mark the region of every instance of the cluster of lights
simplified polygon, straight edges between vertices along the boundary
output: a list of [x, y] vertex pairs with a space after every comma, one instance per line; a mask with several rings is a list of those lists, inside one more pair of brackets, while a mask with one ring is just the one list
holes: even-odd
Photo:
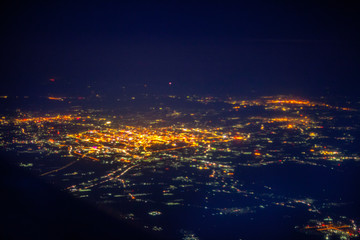
[[30, 123], [34, 123], [51, 122], [56, 122], [67, 121], [78, 120], [81, 118], [70, 115], [56, 115], [58, 116], [46, 117], [33, 117], [27, 118], [15, 119], [15, 124]]
[[73, 139], [77, 146], [75, 152], [84, 154], [85, 153], [95, 153], [101, 151], [111, 151], [117, 153], [123, 153], [137, 159], [142, 156], [148, 156], [153, 153], [169, 151], [192, 147], [205, 146], [211, 143], [220, 142], [227, 142], [237, 140], [244, 140], [244, 136], [234, 135], [217, 130], [209, 130], [194, 128], [195, 129], [177, 128], [172, 127], [164, 128], [151, 128], [126, 126], [121, 129], [113, 129], [109, 128], [104, 130], [91, 130], [76, 134], [67, 135], [67, 138]]

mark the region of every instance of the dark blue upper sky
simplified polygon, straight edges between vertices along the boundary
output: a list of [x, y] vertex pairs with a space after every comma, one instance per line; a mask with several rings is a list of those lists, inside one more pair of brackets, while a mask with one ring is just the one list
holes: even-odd
[[[168, 83], [172, 82], [172, 91], [226, 94], [245, 94], [252, 91], [261, 94], [287, 93], [294, 94], [348, 94], [357, 95], [358, 81], [360, 75], [358, 42], [360, 41], [358, 8], [349, 2], [331, 2], [317, 3], [302, 1], [297, 3], [280, 1], [89, 1], [12, 1], [1, 6], [1, 26], [2, 30], [1, 61], [2, 94], [33, 94], [86, 95], [93, 91], [103, 94], [119, 95], [124, 87], [142, 90], [145, 83], [150, 91], [167, 91], [169, 87]], [[54, 77], [55, 82], [48, 81]]]

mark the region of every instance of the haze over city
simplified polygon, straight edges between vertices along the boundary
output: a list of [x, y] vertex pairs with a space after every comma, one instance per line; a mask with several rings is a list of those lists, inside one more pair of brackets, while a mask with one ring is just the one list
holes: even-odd
[[205, 239], [360, 239], [360, 207], [359, 196], [360, 144], [359, 51], [359, 8], [350, 2], [214, 1], [41, 1], [29, 2], [13, 1], [1, 3], [0, 23], [2, 30], [0, 64], [0, 165], [1, 212], [5, 223], [0, 227], [0, 239], [182, 239], [186, 240]]

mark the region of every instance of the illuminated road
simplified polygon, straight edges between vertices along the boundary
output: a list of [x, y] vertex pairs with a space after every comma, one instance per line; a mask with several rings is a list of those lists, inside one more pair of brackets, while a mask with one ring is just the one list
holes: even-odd
[[347, 225], [335, 226], [332, 224], [327, 224], [329, 225], [315, 226], [308, 226], [304, 228], [307, 229], [314, 229], [318, 231], [336, 230], [338, 230], [343, 231], [339, 229], [345, 228], [349, 228], [352, 226]]
[[[52, 173], [60, 171], [72, 165], [81, 159], [78, 159], [74, 161], [69, 163], [70, 164], [66, 164], [66, 165], [54, 170], [50, 171], [47, 172], [40, 175], [41, 176], [45, 176]], [[86, 157], [96, 161], [101, 161], [98, 159], [93, 157], [87, 156], [85, 155], [87, 154], [83, 154], [83, 155], [75, 151], [73, 153], [77, 155], [81, 156], [81, 158], [82, 158]], [[71, 156], [71, 152], [72, 148], [70, 145], [69, 149], [69, 153]]]
[[119, 178], [122, 176], [131, 169], [137, 166], [139, 166], [139, 164], [136, 165], [134, 165], [127, 168], [117, 176], [113, 176], [116, 175], [114, 174], [122, 170], [122, 168], [119, 168], [101, 177], [104, 180], [90, 184], [90, 185], [84, 186], [88, 182], [84, 182], [79, 184], [78, 185], [82, 185], [85, 187], [79, 188], [75, 188], [78, 186], [76, 185], [73, 185], [71, 186], [66, 188], [66, 190], [72, 189], [72, 191], [78, 191], [91, 188], [95, 186], [100, 185], [109, 181], [113, 180], [117, 180], [121, 181], [124, 187], [126, 187], [125, 181]]
[[57, 172], [62, 170], [72, 165], [78, 161], [80, 160], [78, 159], [74, 161], [69, 163], [69, 164], [66, 165], [57, 169], [41, 174], [40, 176], [45, 176], [54, 172]]

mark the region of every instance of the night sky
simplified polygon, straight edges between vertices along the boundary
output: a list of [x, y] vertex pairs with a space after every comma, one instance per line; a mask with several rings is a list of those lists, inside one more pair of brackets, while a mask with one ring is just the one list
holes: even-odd
[[360, 37], [360, 9], [346, 1], [316, 3], [303, 1], [248, 1], [140, 1], [26, 1], [10, 1], [1, 3], [0, 25], [1, 29], [1, 84], [0, 95], [49, 95], [88, 96], [91, 92], [115, 97], [122, 94], [125, 88], [140, 92], [147, 90], [156, 93], [165, 93], [170, 89], [174, 93], [225, 94], [246, 95], [251, 93], [260, 95], [277, 94], [315, 95], [325, 94], [358, 95], [360, 71], [359, 43]]

